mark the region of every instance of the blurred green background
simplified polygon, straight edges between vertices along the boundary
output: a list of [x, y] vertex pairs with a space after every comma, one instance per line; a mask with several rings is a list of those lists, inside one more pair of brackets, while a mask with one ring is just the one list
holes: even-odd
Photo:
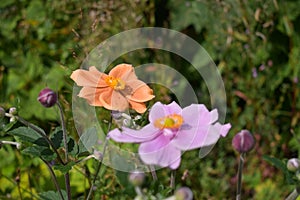
[[[79, 68], [86, 55], [99, 43], [117, 33], [134, 28], [153, 26], [168, 28], [179, 31], [191, 37], [204, 47], [217, 65], [225, 84], [228, 110], [226, 121], [231, 123], [233, 127], [228, 136], [220, 140], [207, 157], [199, 160], [197, 151], [184, 153], [181, 166], [177, 173], [177, 186], [188, 186], [193, 190], [195, 199], [233, 199], [235, 194], [238, 154], [231, 148], [231, 138], [242, 129], [248, 129], [254, 134], [257, 143], [255, 149], [246, 156], [243, 196], [247, 199], [282, 199], [294, 188], [286, 184], [282, 173], [263, 159], [263, 155], [273, 156], [281, 159], [298, 157], [300, 132], [299, 123], [300, 111], [299, 84], [300, 71], [300, 0], [192, 0], [188, 1], [178, 0], [105, 0], [101, 1], [61, 0], [1, 0], [0, 5], [0, 106], [7, 109], [13, 106], [18, 107], [19, 113], [22, 117], [48, 130], [58, 125], [57, 109], [46, 109], [37, 102], [37, 95], [42, 88], [49, 87], [56, 91], [67, 115], [69, 132], [75, 137], [77, 133], [73, 126], [71, 104], [73, 82], [69, 77], [73, 70]], [[33, 194], [52, 189], [53, 185], [49, 184], [50, 176], [45, 166], [38, 160], [23, 155], [13, 147], [5, 145], [0, 150], [0, 199], [20, 199], [17, 183], [21, 186], [22, 199], [34, 199]], [[185, 75], [199, 95], [200, 102], [210, 106], [209, 97], [204, 95], [207, 87], [199, 82], [201, 78], [190, 73], [189, 64], [179, 59], [173, 59], [174, 55], [155, 50], [137, 51], [132, 55], [123, 55], [120, 61], [137, 65], [165, 61], [176, 66], [179, 71]], [[133, 188], [128, 189], [112, 169], [107, 168], [101, 180], [102, 188], [98, 192], [102, 199], [133, 199], [134, 195]], [[85, 194], [88, 184], [85, 174], [93, 169], [93, 162], [89, 162], [85, 165], [73, 170], [71, 183], [74, 200]], [[172, 95], [167, 90], [154, 88], [158, 100], [169, 102]], [[161, 169], [158, 173], [161, 183], [167, 185], [169, 180], [169, 171]], [[2, 131], [0, 135], [3, 140], [13, 140], [13, 138]], [[189, 175], [183, 180], [182, 176], [187, 170]], [[194, 60], [202, 60], [195, 54]], [[21, 178], [19, 183], [15, 177]]]

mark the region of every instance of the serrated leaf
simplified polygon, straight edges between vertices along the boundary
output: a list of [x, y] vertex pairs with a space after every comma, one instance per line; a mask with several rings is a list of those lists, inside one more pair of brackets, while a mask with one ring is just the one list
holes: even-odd
[[288, 169], [287, 168], [286, 164], [281, 160], [277, 158], [268, 156], [267, 155], [263, 155], [263, 159], [275, 166], [275, 167], [279, 169], [283, 172], [285, 177], [288, 184], [296, 184], [296, 183], [293, 179], [292, 175]]
[[65, 165], [57, 164], [59, 165], [54, 165], [54, 169], [56, 170], [59, 170], [60, 171], [64, 174], [71, 170], [72, 168], [76, 163], [73, 161], [70, 162]]
[[68, 143], [68, 151], [70, 155], [75, 156], [76, 156], [79, 150], [78, 151], [78, 146], [73, 138], [70, 137]]
[[40, 135], [34, 130], [28, 127], [20, 127], [15, 129], [14, 129], [8, 132], [10, 134], [17, 137], [23, 142], [28, 142], [34, 144], [36, 144], [40, 146], [44, 146], [46, 147], [48, 146], [48, 142]]
[[28, 147], [23, 150], [22, 153], [35, 157], [41, 157], [46, 160], [49, 161], [51, 161], [55, 159], [56, 158], [56, 154], [48, 148], [46, 147], [34, 146], [30, 146], [32, 147]]
[[56, 128], [50, 139], [51, 139], [52, 143], [53, 143], [55, 148], [58, 149], [59, 149], [59, 148], [64, 146], [63, 139], [63, 132], [60, 128]]
[[[45, 192], [39, 193], [39, 195], [41, 199], [42, 200], [61, 200], [61, 198], [58, 192], [56, 191], [49, 191]], [[61, 191], [64, 198], [65, 199], [67, 199], [67, 195], [66, 191], [62, 190]]]

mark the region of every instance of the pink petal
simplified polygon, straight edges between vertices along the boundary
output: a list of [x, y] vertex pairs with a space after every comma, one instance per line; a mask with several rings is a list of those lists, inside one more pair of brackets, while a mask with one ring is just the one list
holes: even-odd
[[124, 81], [125, 81], [127, 80], [123, 78], [127, 78], [129, 75], [130, 74], [134, 73], [134, 71], [132, 65], [126, 64], [120, 64], [116, 66], [109, 72], [109, 75], [115, 78], [120, 78]]
[[220, 130], [220, 135], [223, 137], [225, 137], [228, 133], [231, 128], [231, 124], [229, 123], [222, 125], [219, 123], [217, 123], [213, 125], [215, 126], [215, 127]]
[[123, 111], [127, 109], [129, 106], [129, 104], [126, 98], [118, 92], [117, 92], [112, 89], [111, 89], [104, 92], [99, 96], [99, 100], [106, 109], [113, 110]]
[[119, 129], [115, 129], [109, 132], [109, 135], [113, 140], [117, 142], [132, 143], [139, 143], [148, 141], [154, 139], [158, 134], [159, 136], [160, 132], [157, 128], [154, 127], [150, 124], [146, 125], [146, 126], [139, 130], [135, 130], [128, 128], [123, 127], [123, 131], [121, 133]]
[[149, 119], [150, 123], [154, 123], [156, 119], [164, 117], [168, 115], [175, 114], [181, 114], [182, 110], [179, 105], [175, 102], [173, 101], [171, 104], [165, 105], [159, 102], [155, 103], [152, 107], [149, 114]]
[[177, 134], [173, 139], [172, 142], [173, 145], [182, 150], [189, 150], [198, 148], [211, 145], [216, 143], [218, 140], [220, 136], [221, 131], [219, 126], [208, 126], [210, 125], [206, 126], [193, 127], [188, 130], [179, 130]]
[[98, 71], [96, 68], [96, 67], [93, 66], [89, 68], [89, 71], [80, 69], [74, 71], [71, 75], [71, 79], [73, 79], [76, 83], [78, 86], [97, 87], [107, 87], [107, 85], [105, 81], [104, 80], [107, 75]]
[[215, 109], [210, 112], [208, 110], [203, 104], [193, 104], [183, 109], [182, 113], [184, 120], [184, 122], [192, 126], [197, 126], [208, 125], [214, 123], [218, 118], [218, 113], [216, 109]]
[[139, 154], [142, 160], [145, 164], [154, 165], [158, 165], [162, 167], [169, 167], [172, 169], [176, 169], [179, 167], [181, 159], [181, 151], [170, 144], [170, 140], [163, 135], [160, 135], [160, 136], [148, 142], [142, 143], [139, 148]]

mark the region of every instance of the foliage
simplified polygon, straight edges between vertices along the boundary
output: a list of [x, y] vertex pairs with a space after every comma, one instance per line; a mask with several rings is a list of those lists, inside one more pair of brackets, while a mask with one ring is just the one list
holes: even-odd
[[[88, 139], [92, 142], [93, 138], [79, 138], [73, 125], [71, 109], [72, 89], [73, 82], [68, 78], [73, 70], [79, 68], [86, 55], [99, 43], [113, 35], [132, 28], [150, 26], [161, 26], [182, 32], [193, 38], [204, 47], [215, 62], [222, 76], [226, 90], [228, 109], [226, 121], [234, 125], [229, 137], [219, 142], [211, 153], [205, 159], [199, 159], [197, 150], [183, 154], [181, 168], [176, 172], [177, 187], [184, 186], [190, 187], [194, 193], [195, 199], [232, 199], [235, 193], [237, 158], [231, 147], [231, 139], [235, 133], [242, 129], [247, 129], [254, 133], [257, 143], [254, 151], [246, 156], [244, 196], [248, 199], [281, 199], [288, 194], [292, 187], [285, 184], [283, 172], [275, 168], [263, 159], [263, 155], [270, 155], [266, 160], [283, 168], [283, 158], [298, 157], [300, 132], [299, 124], [300, 112], [299, 84], [300, 72], [300, 27], [300, 1], [286, 0], [256, 0], [252, 1], [234, 0], [194, 0], [186, 1], [182, 0], [154, 1], [139, 0], [69, 1], [34, 0], [30, 1], [2, 0], [0, 6], [0, 106], [7, 109], [13, 106], [18, 107], [19, 115], [43, 128], [58, 150], [62, 151], [63, 147], [61, 130], [57, 129], [59, 116], [56, 108], [45, 109], [36, 100], [40, 90], [46, 86], [57, 91], [67, 117], [70, 156], [77, 162], [88, 152], [79, 141]], [[21, 151], [5, 144], [0, 150], [0, 168], [0, 199], [19, 199], [21, 192], [23, 199], [35, 199], [57, 195], [53, 184], [49, 184], [51, 177], [45, 164], [33, 156], [41, 156], [47, 161], [53, 160], [57, 156], [45, 141], [31, 129], [24, 127], [19, 123], [10, 123], [5, 119], [0, 119], [0, 132], [1, 140], [14, 140], [24, 143]], [[210, 101], [205, 84], [201, 84], [202, 78], [194, 74], [188, 63], [177, 56], [157, 50], [139, 50], [125, 55], [114, 62], [123, 61], [139, 65], [150, 62], [171, 63], [173, 67], [185, 75], [199, 95], [199, 101], [208, 105]], [[135, 196], [134, 189], [123, 174], [105, 167], [100, 172], [101, 179], [95, 183], [101, 187], [95, 194], [95, 198], [131, 199]], [[63, 185], [63, 173], [71, 169], [73, 197], [80, 199], [86, 195], [96, 167], [95, 161], [89, 160], [83, 164], [71, 162], [68, 166], [57, 165], [55, 171], [58, 175], [58, 182]], [[158, 170], [159, 181], [154, 183], [148, 173], [144, 190], [163, 199], [169, 195], [168, 180], [169, 175], [166, 170]], [[157, 98], [164, 102], [169, 102], [174, 98], [166, 88], [153, 85]], [[201, 62], [201, 56], [195, 53], [194, 62]], [[107, 120], [107, 116], [98, 116], [101, 121]]]

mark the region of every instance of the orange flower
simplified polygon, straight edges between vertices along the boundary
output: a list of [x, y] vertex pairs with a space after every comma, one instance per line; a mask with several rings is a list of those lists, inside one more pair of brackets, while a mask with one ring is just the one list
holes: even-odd
[[106, 109], [113, 110], [123, 111], [129, 107], [135, 110], [139, 113], [142, 113], [146, 111], [146, 107], [144, 102], [148, 101], [154, 98], [153, 91], [143, 82], [137, 79], [135, 74], [134, 69], [131, 65], [127, 64], [119, 64], [110, 71], [108, 75], [100, 72], [94, 66], [90, 67], [88, 71], [79, 69], [75, 71], [71, 74], [71, 78], [76, 82], [78, 86], [83, 86], [78, 96], [86, 99], [90, 105], [97, 106], [105, 107]]

